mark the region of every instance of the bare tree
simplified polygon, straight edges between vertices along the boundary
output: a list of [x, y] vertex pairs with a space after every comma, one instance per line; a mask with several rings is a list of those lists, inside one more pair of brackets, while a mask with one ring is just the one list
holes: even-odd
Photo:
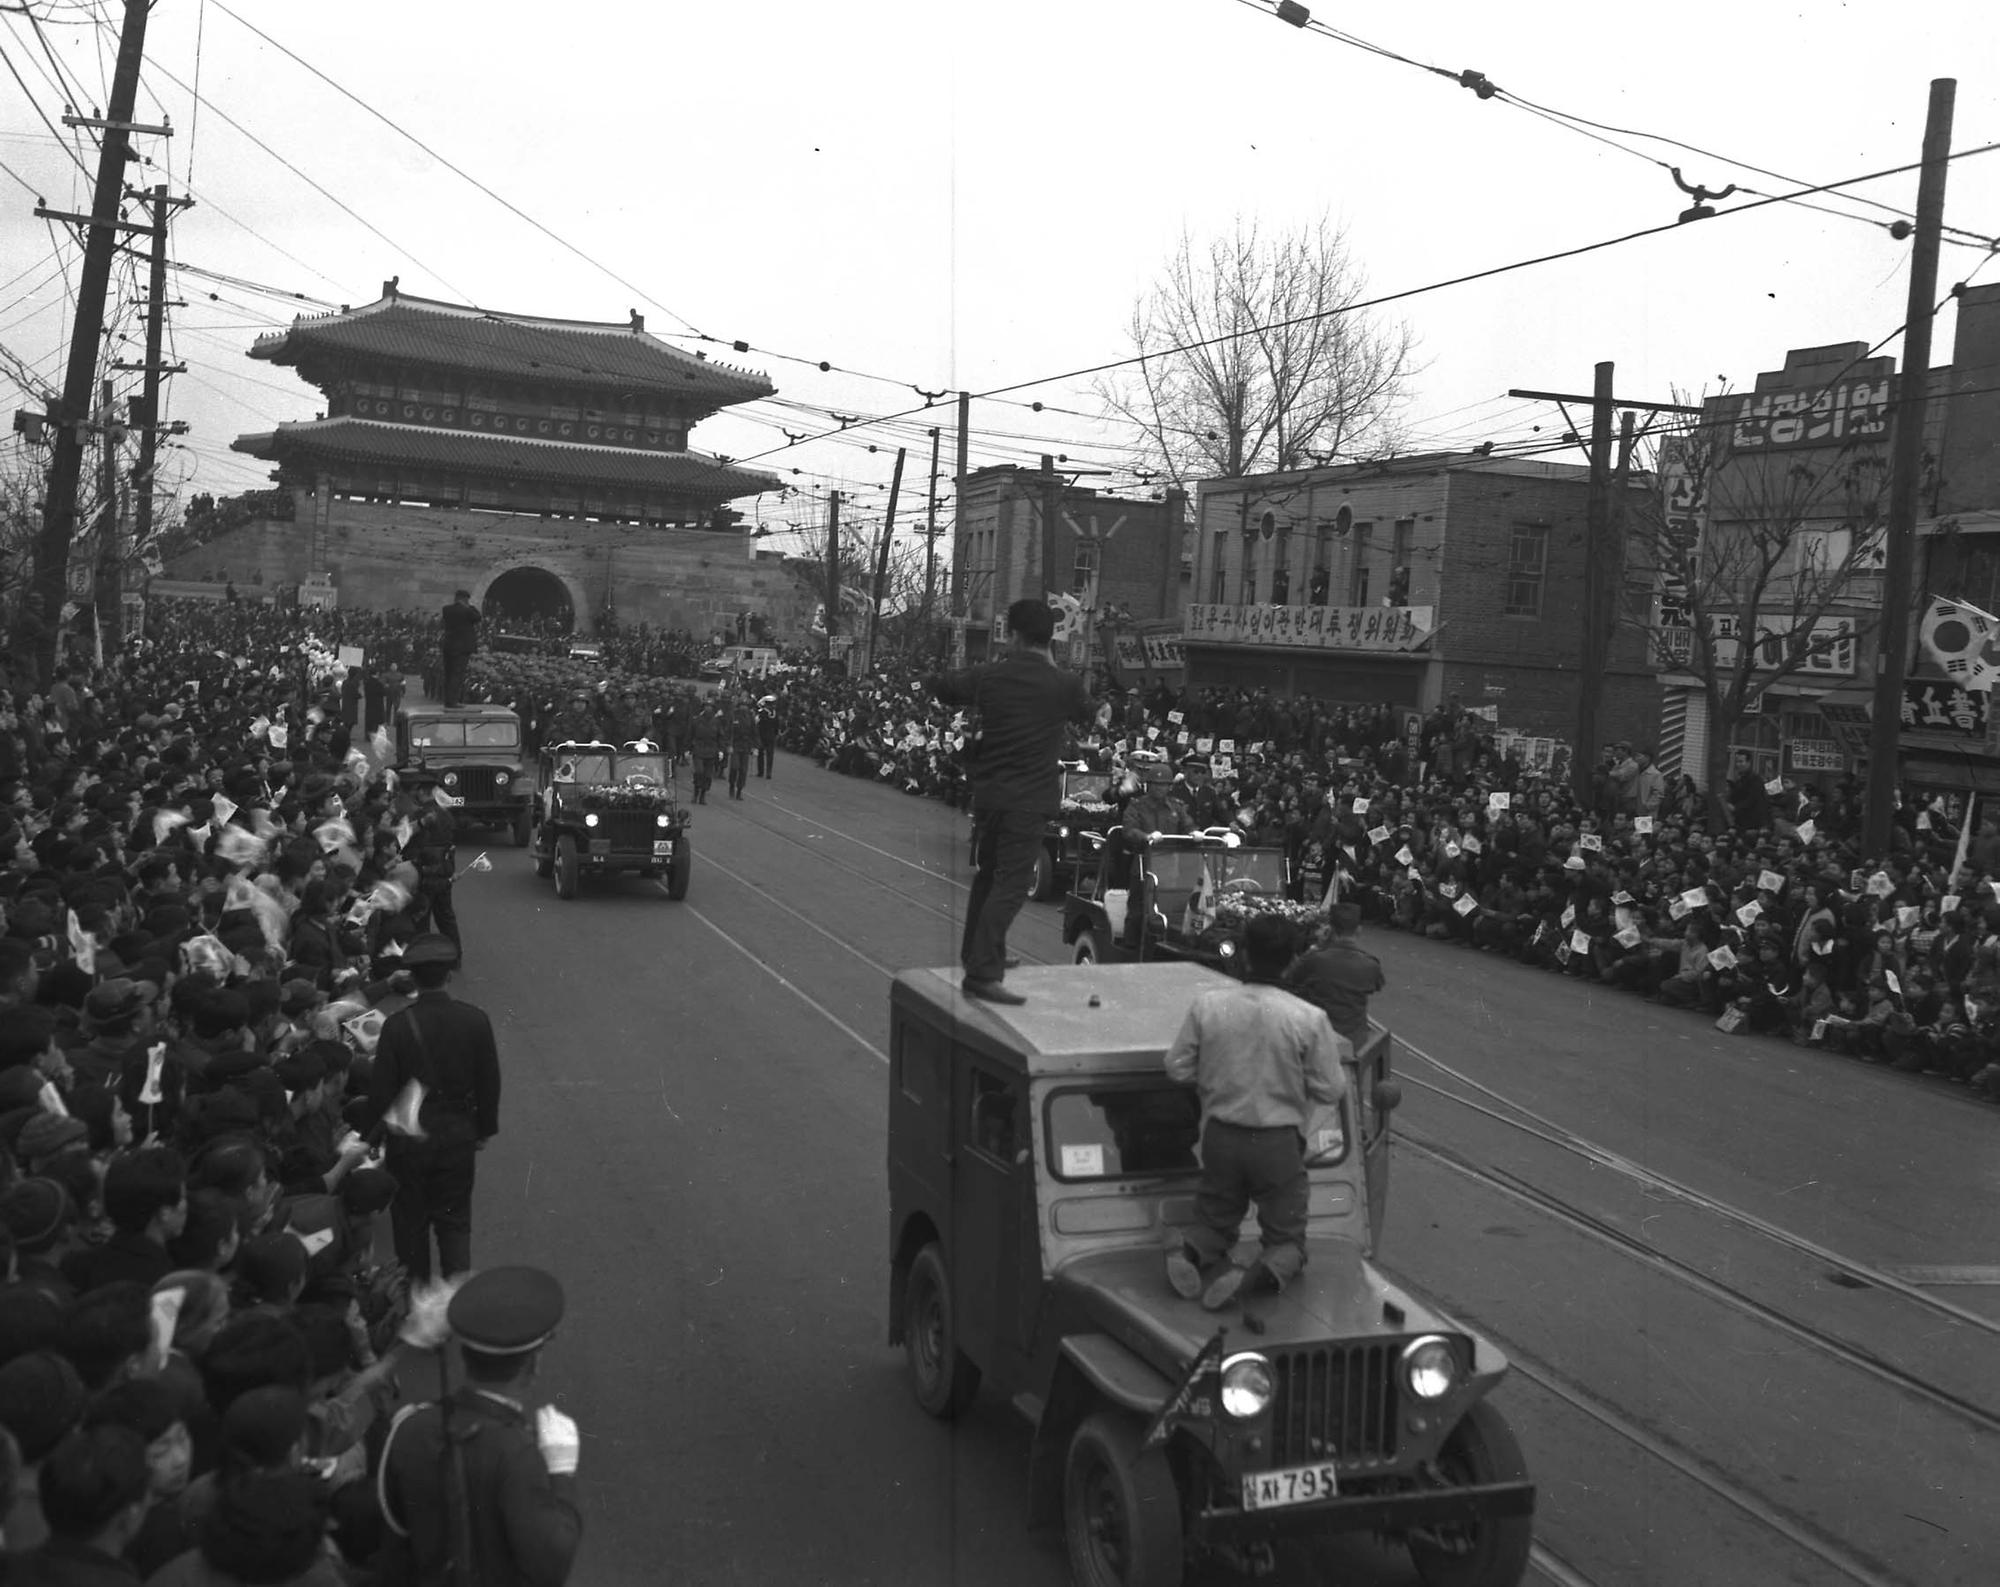
[[1140, 467], [1162, 472], [1172, 482], [1296, 469], [1315, 462], [1385, 455], [1399, 441], [1398, 412], [1413, 365], [1414, 338], [1406, 324], [1380, 322], [1351, 307], [1364, 296], [1365, 278], [1350, 256], [1345, 232], [1323, 217], [1313, 225], [1270, 239], [1239, 218], [1233, 234], [1201, 246], [1184, 233], [1162, 277], [1134, 309], [1129, 333], [1141, 360], [1115, 380], [1100, 383], [1099, 394], [1110, 410], [1141, 428]]
[[1731, 451], [1728, 425], [1712, 402], [1707, 417], [1660, 449], [1659, 492], [1634, 512], [1633, 546], [1658, 578], [1628, 584], [1628, 618], [1646, 628], [1650, 647], [1662, 668], [1692, 675], [1706, 697], [1709, 723], [1704, 773], [1712, 815], [1723, 817], [1727, 761], [1735, 731], [1775, 685], [1792, 678], [1824, 676], [1830, 683], [1855, 674], [1861, 641], [1879, 625], [1887, 479], [1887, 454], [1876, 440], [1819, 449], [1748, 453]]

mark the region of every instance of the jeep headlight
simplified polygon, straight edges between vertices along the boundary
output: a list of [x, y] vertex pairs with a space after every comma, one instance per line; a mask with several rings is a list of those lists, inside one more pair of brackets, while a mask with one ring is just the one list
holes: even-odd
[[510, 773], [504, 770], [500, 770], [495, 773], [494, 781], [497, 788], [504, 788], [509, 785], [511, 778]]
[[442, 784], [448, 788], [455, 788], [459, 780], [457, 773], [452, 771], [446, 771], [441, 778]]
[[1070, 834], [1070, 829], [1067, 825], [1058, 827], [1058, 837], [1066, 839]]
[[595, 812], [585, 813], [584, 820], [585, 827], [596, 827], [599, 823], [599, 815]]
[[1226, 1359], [1222, 1365], [1220, 1399], [1224, 1412], [1233, 1418], [1245, 1420], [1258, 1416], [1268, 1408], [1274, 1394], [1274, 1384], [1268, 1361], [1259, 1353], [1244, 1353]]
[[1221, 957], [1226, 959], [1235, 957], [1237, 946], [1234, 940], [1225, 940], [1219, 944], [1218, 951]]
[[671, 824], [671, 819], [667, 814], [663, 813], [656, 814], [656, 826], [660, 828], [668, 828]]
[[1405, 1381], [1411, 1393], [1421, 1400], [1437, 1400], [1450, 1392], [1458, 1385], [1460, 1370], [1456, 1354], [1448, 1340], [1438, 1336], [1426, 1336], [1410, 1342], [1402, 1354], [1402, 1367]]

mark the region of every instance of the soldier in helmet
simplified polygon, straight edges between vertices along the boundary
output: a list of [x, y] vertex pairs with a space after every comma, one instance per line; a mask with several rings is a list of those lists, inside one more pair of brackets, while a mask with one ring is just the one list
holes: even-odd
[[597, 713], [590, 692], [579, 687], [573, 691], [568, 702], [554, 717], [544, 742], [554, 744], [567, 741], [590, 742], [598, 739], [600, 731]]
[[391, 1538], [385, 1550], [385, 1582], [528, 1584], [557, 1587], [568, 1579], [581, 1538], [582, 1521], [574, 1484], [581, 1437], [575, 1421], [534, 1394], [540, 1354], [554, 1336], [566, 1305], [555, 1277], [534, 1268], [511, 1266], [487, 1270], [464, 1282], [450, 1301], [445, 1320], [459, 1344], [466, 1382], [439, 1402], [409, 1407], [391, 1425], [378, 1466], [377, 1495]]

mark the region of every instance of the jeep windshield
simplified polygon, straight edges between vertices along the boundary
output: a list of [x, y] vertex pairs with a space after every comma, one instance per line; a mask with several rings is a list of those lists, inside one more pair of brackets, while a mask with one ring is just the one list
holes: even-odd
[[[1051, 1093], [1046, 1105], [1046, 1149], [1050, 1169], [1058, 1179], [1068, 1181], [1192, 1175], [1199, 1171], [1200, 1104], [1195, 1089], [1163, 1081], [1125, 1081], [1096, 1087], [1063, 1087]], [[1346, 1157], [1349, 1143], [1346, 1101], [1330, 1106], [1316, 1106], [1305, 1131], [1305, 1163], [1310, 1168], [1336, 1165]]]
[[1091, 1180], [1193, 1174], [1199, 1170], [1196, 1154], [1200, 1125], [1200, 1105], [1194, 1089], [1159, 1080], [1060, 1088], [1051, 1093], [1046, 1104], [1046, 1148], [1050, 1170], [1062, 1180]]
[[514, 749], [518, 743], [518, 724], [510, 720], [440, 720], [415, 720], [409, 725], [412, 746], [428, 748], [465, 749]]
[[667, 780], [664, 756], [659, 754], [618, 754], [615, 763], [615, 781], [630, 786], [664, 786]]

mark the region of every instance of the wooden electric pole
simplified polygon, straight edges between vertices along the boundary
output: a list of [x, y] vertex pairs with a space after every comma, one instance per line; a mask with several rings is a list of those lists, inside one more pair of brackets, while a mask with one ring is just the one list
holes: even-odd
[[887, 569], [901, 485], [906, 459], [906, 448], [899, 447], [896, 457], [885, 518], [874, 567], [867, 641], [867, 667], [872, 674], [876, 665], [876, 648], [880, 611], [884, 599]]
[[97, 427], [100, 450], [100, 506], [97, 521], [92, 590], [92, 606], [96, 636], [96, 659], [101, 666], [118, 652], [118, 636], [122, 629], [122, 547], [119, 481], [119, 442], [123, 430], [116, 424], [112, 381], [106, 378], [100, 382]]
[[21, 660], [30, 663], [41, 687], [49, 685], [56, 662], [85, 442], [96, 381], [106, 293], [119, 231], [146, 229], [123, 221], [119, 214], [129, 137], [151, 0], [125, 0], [122, 29], [108, 106], [101, 126], [100, 160], [88, 216], [66, 216], [37, 205], [37, 214], [81, 221], [88, 227], [63, 393], [53, 419], [53, 453], [47, 482], [43, 525], [35, 547], [33, 577], [16, 641]]
[[840, 574], [840, 527], [839, 522], [840, 492], [832, 491], [829, 499], [827, 590], [824, 619], [827, 662], [831, 664], [835, 653], [835, 640], [841, 587]]
[[1919, 487], [1923, 462], [1924, 424], [1941, 234], [1956, 86], [1954, 79], [1934, 79], [1931, 85], [1918, 191], [1902, 361], [1891, 446], [1882, 619], [1879, 629], [1866, 802], [1865, 855], [1879, 858], [1889, 853], [1899, 769], [1900, 716], [1906, 668]]
[[926, 651], [931, 643], [935, 576], [937, 525], [937, 488], [941, 439], [941, 429], [934, 427], [930, 430], [931, 452], [929, 487], [927, 502], [925, 577], [919, 645]]

